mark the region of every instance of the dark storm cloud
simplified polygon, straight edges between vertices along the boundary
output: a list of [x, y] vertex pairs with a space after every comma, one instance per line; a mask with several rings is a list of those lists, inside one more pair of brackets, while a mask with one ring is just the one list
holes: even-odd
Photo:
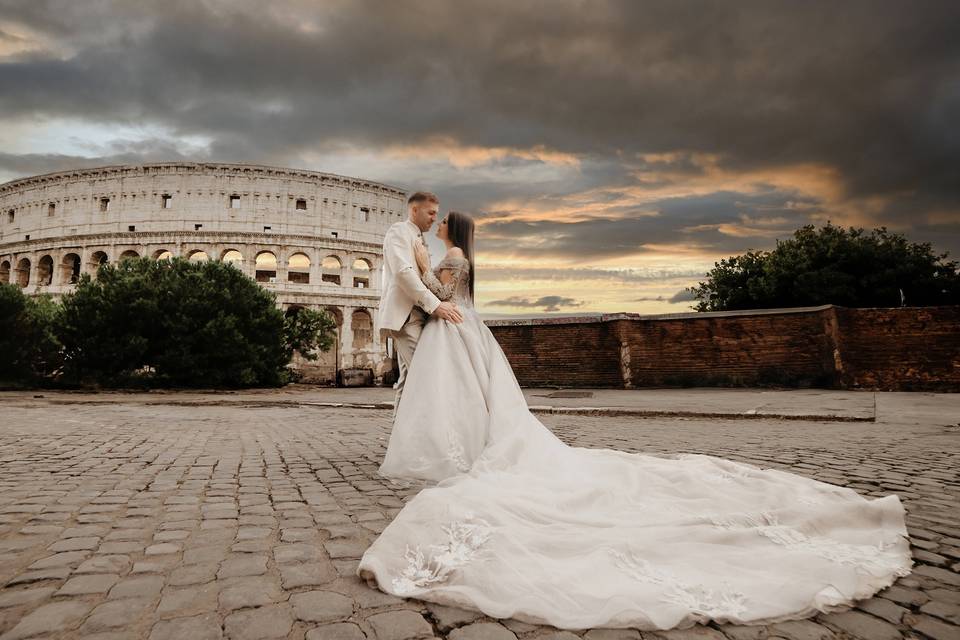
[[[639, 160], [637, 155], [685, 150], [719, 154], [721, 168], [736, 172], [810, 162], [838, 169], [848, 197], [883, 197], [893, 203], [873, 213], [879, 221], [915, 222], [926, 212], [960, 212], [960, 132], [960, 4], [952, 1], [664, 2], [271, 2], [168, 1], [161, 3], [0, 0], [1, 45], [17, 45], [32, 37], [36, 44], [0, 61], [0, 117], [69, 117], [104, 123], [152, 122], [175, 134], [210, 138], [209, 159], [293, 165], [301, 154], [348, 144], [371, 147], [416, 143], [424, 136], [444, 136], [468, 146], [529, 148], [538, 145], [596, 160], [596, 173], [579, 178], [586, 187], [625, 181], [616, 164], [657, 172], [659, 162]], [[688, 240], [719, 251], [739, 251], [755, 240], [770, 247], [770, 236], [738, 237], [715, 231], [681, 232], [680, 226], [734, 222], [737, 215], [723, 192], [709, 202], [662, 203], [661, 217], [632, 219], [629, 206], [616, 213], [621, 219], [528, 224], [508, 220], [483, 226], [494, 244], [524, 243], [537, 233], [546, 240], [541, 252], [585, 251], [584, 256], [615, 255], [645, 242], [672, 243]], [[440, 186], [457, 191], [456, 203], [479, 212], [501, 198], [570, 190], [552, 183], [443, 179]], [[57, 169], [86, 163], [68, 157], [0, 158], [5, 167]], [[116, 158], [178, 159], [175, 145], [115, 153]], [[960, 247], [960, 226], [922, 227], [922, 237], [949, 238]], [[681, 175], [699, 175], [703, 168], [683, 156], [669, 168]]]
[[815, 161], [839, 165], [854, 192], [873, 193], [923, 186], [955, 199], [958, 188], [951, 172], [960, 158], [960, 142], [952, 125], [960, 114], [958, 71], [960, 8], [951, 1], [891, 2], [593, 2], [589, 3], [441, 2], [246, 3], [170, 1], [162, 5], [131, 2], [2, 2], [3, 18], [62, 41], [75, 52], [65, 59], [30, 56], [0, 66], [0, 104], [5, 114], [44, 112], [95, 118], [156, 118], [182, 131], [218, 135], [215, 148], [222, 153], [269, 154], [338, 137], [375, 143], [416, 140], [421, 134], [449, 134], [468, 144], [515, 146], [543, 145], [575, 152], [692, 149], [729, 154], [729, 166], [743, 168], [784, 162]]
[[661, 295], [657, 296], [647, 296], [633, 299], [637, 302], [656, 301], [665, 301], [673, 304], [697, 300], [696, 296], [690, 291], [684, 289], [667, 298]]
[[[481, 225], [477, 237], [478, 251], [517, 256], [569, 256], [587, 260], [598, 257], [662, 251], [657, 245], [685, 245], [689, 247], [699, 247], [707, 252], [736, 252], [773, 244], [772, 235], [788, 235], [795, 228], [807, 222], [806, 213], [799, 215], [788, 207], [791, 202], [805, 202], [799, 194], [770, 190], [758, 194], [746, 195], [733, 192], [720, 192], [708, 195], [664, 199], [645, 205], [644, 209], [657, 211], [658, 215], [631, 215], [629, 210], [621, 211], [618, 217], [590, 217], [580, 220], [528, 220], [494, 219]], [[744, 216], [784, 220], [768, 228], [754, 229], [744, 223]], [[731, 225], [727, 233], [717, 228], [722, 225]], [[815, 210], [816, 202], [807, 201]], [[730, 235], [730, 231], [736, 231], [739, 235]]]
[[584, 303], [568, 297], [553, 295], [541, 297], [537, 299], [532, 299], [520, 296], [512, 296], [508, 298], [489, 302], [488, 306], [500, 306], [520, 308], [542, 308], [546, 312], [552, 312], [560, 310], [562, 308], [573, 308], [583, 306]]

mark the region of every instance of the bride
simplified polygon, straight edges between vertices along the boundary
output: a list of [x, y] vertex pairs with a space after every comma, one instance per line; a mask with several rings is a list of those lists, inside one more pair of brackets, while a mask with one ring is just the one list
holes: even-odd
[[433, 272], [428, 269], [425, 249], [418, 249], [423, 282], [442, 300], [454, 301], [465, 316], [461, 324], [432, 319], [425, 325], [413, 357], [380, 473], [386, 477], [426, 479], [431, 485], [412, 498], [363, 555], [357, 573], [387, 593], [480, 611], [494, 618], [509, 618], [566, 629], [601, 627], [663, 630], [710, 622], [759, 625], [845, 610], [911, 572], [912, 562], [902, 504], [896, 494], [870, 500], [849, 489], [794, 474], [702, 454], [651, 455], [567, 446], [530, 412], [507, 358], [474, 309], [473, 220], [451, 211], [436, 231], [449, 250]]

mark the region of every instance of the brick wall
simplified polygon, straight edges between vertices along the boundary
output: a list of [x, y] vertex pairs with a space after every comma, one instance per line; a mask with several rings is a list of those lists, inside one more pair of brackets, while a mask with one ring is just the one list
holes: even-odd
[[960, 391], [960, 306], [855, 309], [828, 305], [817, 307], [655, 315], [613, 314], [598, 317], [487, 321], [523, 386], [612, 387], [679, 386], [766, 386]]

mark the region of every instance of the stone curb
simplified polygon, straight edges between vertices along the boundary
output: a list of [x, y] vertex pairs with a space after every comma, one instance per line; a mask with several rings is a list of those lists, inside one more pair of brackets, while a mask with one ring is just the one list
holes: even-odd
[[[876, 416], [848, 416], [832, 414], [790, 414], [752, 410], [741, 412], [705, 412], [681, 410], [661, 410], [637, 409], [622, 407], [570, 407], [543, 405], [529, 405], [530, 412], [538, 414], [571, 415], [609, 417], [631, 416], [641, 418], [674, 417], [731, 419], [760, 419], [812, 421], [861, 422], [876, 422]], [[324, 408], [340, 408], [370, 410], [393, 410], [393, 402], [362, 403], [344, 402], [314, 402], [295, 400], [234, 400], [198, 401], [158, 399], [151, 399], [137, 404], [151, 404], [181, 406], [222, 406], [277, 407], [294, 406]], [[115, 404], [116, 400], [75, 400], [59, 399], [46, 399], [50, 404]]]

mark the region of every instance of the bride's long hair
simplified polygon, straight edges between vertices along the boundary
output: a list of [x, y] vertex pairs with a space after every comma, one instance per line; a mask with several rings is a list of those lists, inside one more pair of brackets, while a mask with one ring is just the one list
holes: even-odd
[[469, 215], [451, 210], [446, 217], [448, 238], [454, 245], [462, 250], [470, 265], [468, 277], [470, 299], [474, 300], [474, 275], [475, 271], [474, 264], [474, 221]]

